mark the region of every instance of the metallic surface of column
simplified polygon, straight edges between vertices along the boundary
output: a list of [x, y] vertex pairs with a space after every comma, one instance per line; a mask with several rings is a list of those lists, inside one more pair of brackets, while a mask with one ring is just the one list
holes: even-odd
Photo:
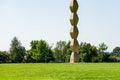
[[77, 39], [79, 32], [78, 27], [77, 29], [77, 25], [79, 20], [77, 13], [78, 8], [79, 6], [77, 2], [77, 0], [71, 0], [70, 5], [71, 14], [70, 19], [71, 26], [70, 33], [72, 39], [70, 45], [72, 52], [70, 58], [70, 63], [72, 63], [79, 62], [79, 58], [78, 54], [79, 44]]

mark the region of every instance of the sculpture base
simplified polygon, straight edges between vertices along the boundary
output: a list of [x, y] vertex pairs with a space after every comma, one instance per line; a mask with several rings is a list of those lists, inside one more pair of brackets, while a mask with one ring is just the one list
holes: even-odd
[[72, 52], [70, 58], [70, 63], [80, 62], [79, 61], [79, 57], [77, 52]]

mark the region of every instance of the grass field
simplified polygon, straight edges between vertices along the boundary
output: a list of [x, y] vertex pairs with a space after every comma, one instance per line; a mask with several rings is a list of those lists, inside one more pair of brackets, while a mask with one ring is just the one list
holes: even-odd
[[73, 64], [65, 63], [59, 64], [55, 63], [43, 64], [37, 64], [32, 63], [28, 64], [0, 64], [0, 80], [120, 80], [120, 63], [81, 63]]

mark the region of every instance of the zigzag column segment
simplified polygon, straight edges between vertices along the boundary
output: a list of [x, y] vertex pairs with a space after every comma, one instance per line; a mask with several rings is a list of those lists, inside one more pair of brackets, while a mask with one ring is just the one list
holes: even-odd
[[77, 39], [79, 32], [78, 27], [77, 29], [77, 25], [79, 20], [77, 13], [78, 8], [79, 6], [77, 2], [77, 0], [71, 0], [70, 5], [71, 14], [70, 18], [70, 22], [72, 26], [70, 30], [70, 34], [72, 39], [70, 45], [72, 52], [70, 58], [70, 63], [72, 63], [79, 62], [79, 58], [78, 54], [79, 44]]

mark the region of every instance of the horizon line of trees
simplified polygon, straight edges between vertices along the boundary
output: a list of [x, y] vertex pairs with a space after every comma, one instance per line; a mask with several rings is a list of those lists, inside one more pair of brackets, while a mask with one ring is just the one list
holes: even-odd
[[[70, 61], [70, 57], [72, 50], [71, 52], [70, 45], [70, 41], [66, 42], [67, 41], [59, 41], [57, 42], [55, 47], [53, 49], [53, 46], [49, 46], [49, 44], [44, 40], [32, 40], [30, 43], [30, 49], [28, 50], [26, 50], [24, 46], [23, 47], [20, 41], [17, 37], [14, 37], [12, 41], [11, 42], [9, 52], [5, 51], [0, 51], [0, 63], [39, 63], [60, 62], [65, 63], [63, 62], [68, 62]], [[90, 44], [91, 43], [81, 42], [80, 45], [78, 54], [79, 56], [79, 62], [120, 62], [120, 47], [115, 47], [112, 52], [109, 52], [107, 51], [108, 47], [105, 43], [100, 43], [98, 47], [95, 46]]]

